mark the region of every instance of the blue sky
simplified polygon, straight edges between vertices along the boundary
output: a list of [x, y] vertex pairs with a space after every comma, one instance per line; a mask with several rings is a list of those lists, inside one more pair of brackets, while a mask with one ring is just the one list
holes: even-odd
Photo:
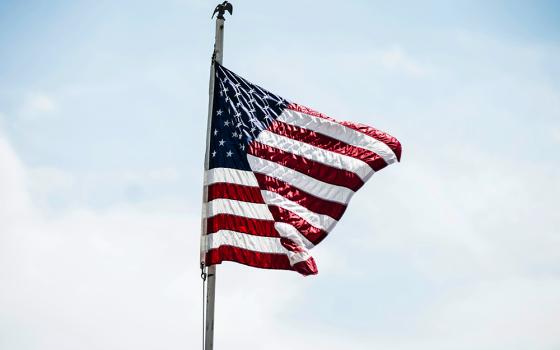
[[[554, 1], [356, 2], [234, 2], [234, 15], [226, 20], [225, 66], [275, 93], [338, 118], [367, 123], [397, 136], [403, 144], [403, 162], [376, 175], [357, 195], [332, 235], [314, 251], [321, 274], [307, 279], [292, 273], [263, 271], [228, 263], [219, 267], [216, 346], [234, 348], [389, 349], [557, 349], [560, 296], [559, 218], [556, 211], [560, 187], [560, 6]], [[0, 286], [0, 347], [10, 349], [113, 349], [196, 348], [200, 343], [200, 281], [197, 269], [200, 202], [209, 69], [214, 24], [209, 18], [215, 4], [205, 1], [89, 1], [0, 1]]]

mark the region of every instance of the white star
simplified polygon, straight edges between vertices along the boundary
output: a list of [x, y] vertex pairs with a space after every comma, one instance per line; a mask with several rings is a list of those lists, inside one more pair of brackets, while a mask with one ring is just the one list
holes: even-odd
[[245, 150], [245, 145], [243, 144], [241, 144], [239, 145], [241, 150]]
[[233, 153], [231, 150], [227, 152], [226, 155], [227, 157], [231, 157]]
[[237, 137], [238, 135], [238, 134], [236, 131], [232, 133], [232, 137]]
[[249, 94], [253, 94], [254, 93], [254, 89], [251, 88], [248, 92]]
[[227, 87], [226, 87], [222, 90], [227, 93], [229, 91]]
[[241, 102], [237, 102], [236, 104], [236, 108], [237, 107], [241, 106]]
[[253, 108], [248, 112], [253, 113], [255, 113], [257, 111]]
[[229, 120], [227, 120], [224, 122], [224, 126], [229, 126], [230, 123]]
[[238, 136], [238, 139], [242, 139], [242, 135], [241, 132]]
[[279, 106], [284, 103], [284, 100], [281, 99], [277, 101], [276, 105]]
[[216, 151], [213, 151], [212, 153], [212, 157], [215, 157], [216, 155]]
[[241, 115], [241, 113], [240, 112], [236, 112], [235, 115], [235, 117], [240, 117]]
[[218, 116], [222, 114], [224, 112], [220, 109], [216, 111], [216, 113]]
[[223, 139], [219, 141], [219, 146], [224, 146], [225, 142]]
[[214, 131], [214, 135], [215, 137], [218, 133], [218, 131], [216, 128]]
[[239, 121], [236, 125], [237, 128], [240, 128], [242, 125], [241, 121], [240, 123]]
[[253, 126], [250, 130], [251, 133], [255, 131], [257, 129]]

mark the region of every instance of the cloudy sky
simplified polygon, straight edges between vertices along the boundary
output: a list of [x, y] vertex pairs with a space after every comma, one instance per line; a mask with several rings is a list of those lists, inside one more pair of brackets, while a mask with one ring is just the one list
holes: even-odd
[[[433, 1], [429, 2], [325, 1], [243, 1], [234, 2], [234, 16], [227, 19], [224, 65], [269, 90], [335, 117], [369, 124], [397, 136], [403, 143], [403, 161], [377, 174], [356, 196], [333, 234], [314, 250], [320, 275], [304, 278], [292, 272], [258, 270], [231, 263], [219, 266], [216, 313], [216, 349], [220, 349], [551, 350], [560, 349], [560, 205], [560, 6], [555, 1]], [[198, 269], [199, 221], [209, 68], [214, 26], [210, 18], [214, 1], [20, 1], [0, 0], [0, 348], [12, 350], [197, 349], [201, 343], [201, 282]]]

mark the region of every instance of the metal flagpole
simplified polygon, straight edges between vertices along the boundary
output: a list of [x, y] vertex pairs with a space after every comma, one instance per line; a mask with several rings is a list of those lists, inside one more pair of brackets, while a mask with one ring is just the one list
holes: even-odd
[[[214, 61], [222, 65], [223, 55], [224, 23], [225, 20], [224, 15], [226, 11], [231, 15], [233, 10], [232, 6], [229, 2], [225, 1], [215, 8], [212, 18], [217, 12], [215, 31], [215, 41], [210, 72], [209, 93], [209, 103], [207, 129], [207, 134], [205, 160], [205, 173], [209, 168], [210, 137], [213, 102], [215, 74], [215, 68]], [[205, 277], [206, 287], [206, 306], [203, 342], [204, 350], [213, 350], [214, 326], [215, 286], [216, 286], [216, 265], [203, 267], [203, 280]], [[202, 235], [206, 234], [206, 215], [202, 216]], [[208, 197], [206, 184], [203, 191], [203, 206], [206, 205]], [[204, 263], [204, 256], [201, 258]], [[203, 208], [204, 213], [207, 208]], [[204, 249], [203, 254], [205, 253], [206, 249]]]

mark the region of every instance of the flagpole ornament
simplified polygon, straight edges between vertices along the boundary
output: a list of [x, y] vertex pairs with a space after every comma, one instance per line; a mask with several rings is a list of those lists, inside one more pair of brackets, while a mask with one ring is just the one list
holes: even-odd
[[218, 13], [217, 19], [225, 20], [224, 15], [226, 11], [232, 16], [233, 8], [232, 4], [227, 1], [225, 1], [221, 4], [217, 5], [213, 13], [211, 18], [213, 18], [216, 13]]

